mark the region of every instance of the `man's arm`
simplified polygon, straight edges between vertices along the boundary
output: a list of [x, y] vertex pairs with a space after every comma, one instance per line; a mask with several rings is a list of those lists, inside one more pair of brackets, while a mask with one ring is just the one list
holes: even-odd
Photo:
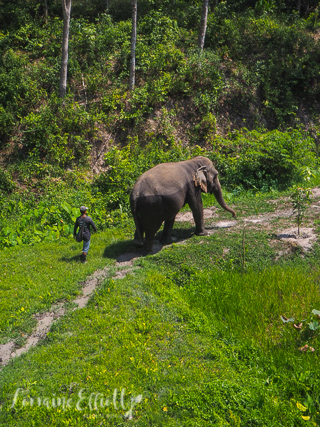
[[77, 219], [76, 219], [73, 232], [73, 236], [76, 237], [76, 233], [78, 226], [78, 224]]
[[97, 232], [97, 228], [91, 217], [90, 218], [89, 223], [91, 224], [95, 232], [96, 230]]

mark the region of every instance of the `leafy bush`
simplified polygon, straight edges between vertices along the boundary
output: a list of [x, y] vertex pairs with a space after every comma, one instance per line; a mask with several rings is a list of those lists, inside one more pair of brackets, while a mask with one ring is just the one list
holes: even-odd
[[234, 134], [233, 139], [229, 140], [222, 138], [217, 138], [213, 144], [213, 151], [210, 156], [223, 176], [223, 180], [226, 185], [233, 188], [252, 189], [266, 191], [272, 188], [276, 188], [280, 189], [287, 188], [295, 182], [298, 182], [305, 167], [315, 168], [317, 164], [313, 139], [305, 132], [299, 129], [286, 132], [282, 132], [277, 130], [269, 132], [248, 131], [245, 129], [242, 131]]
[[84, 205], [89, 206], [89, 214], [94, 220], [99, 230], [109, 227], [116, 222], [116, 214], [112, 220], [110, 213], [106, 209], [106, 204], [103, 195], [98, 192], [92, 196], [90, 183], [87, 182], [85, 174], [71, 172], [66, 174], [63, 181], [60, 177], [56, 178], [49, 176], [42, 181], [42, 194], [40, 198], [33, 192], [15, 192], [9, 197], [0, 199], [0, 219], [2, 226], [0, 232], [0, 247], [8, 247], [23, 244], [33, 244], [42, 241], [51, 241], [72, 236], [75, 219], [80, 215], [79, 206]]
[[39, 89], [37, 83], [33, 81], [25, 70], [29, 66], [27, 56], [23, 54], [15, 52], [10, 48], [2, 57], [0, 60], [0, 82], [1, 90], [0, 94], [1, 122], [7, 127], [1, 130], [2, 133], [10, 132], [10, 126], [12, 126], [17, 117], [17, 116], [25, 114], [26, 110], [31, 108], [38, 104]]
[[142, 19], [139, 23], [139, 32], [148, 43], [150, 45], [156, 46], [160, 44], [166, 44], [175, 43], [178, 33], [178, 26], [176, 20], [171, 19], [160, 11], [152, 11]]
[[[157, 130], [146, 136], [147, 144], [142, 148], [137, 137], [129, 138], [127, 145], [122, 148], [113, 146], [104, 158], [109, 169], [95, 178], [92, 185], [88, 182], [80, 171], [64, 173], [63, 179], [59, 178], [63, 171], [53, 163], [50, 167], [33, 159], [29, 165], [19, 167], [20, 179], [30, 185], [35, 178], [40, 180], [36, 188], [42, 192], [40, 200], [32, 193], [13, 193], [11, 197], [2, 199], [0, 208], [0, 217], [3, 227], [0, 233], [0, 240], [3, 246], [7, 246], [63, 237], [70, 235], [78, 206], [85, 204], [90, 207], [90, 212], [100, 229], [124, 220], [129, 209], [129, 196], [136, 179], [145, 171], [160, 163], [185, 160], [201, 154], [210, 157], [221, 174], [224, 188], [232, 189], [237, 192], [249, 189], [266, 191], [271, 188], [278, 189], [290, 187], [293, 183], [301, 181], [306, 171], [315, 168], [317, 163], [312, 140], [302, 129], [288, 132], [274, 131], [270, 132], [244, 131], [233, 134], [230, 140], [218, 137], [207, 140], [207, 150], [196, 146], [185, 146], [176, 141], [172, 133], [171, 120], [171, 113], [163, 108]], [[215, 118], [211, 113], [203, 118], [203, 127], [208, 126], [208, 132], [214, 131]], [[8, 174], [2, 181], [8, 190], [12, 187]], [[1, 212], [7, 212], [4, 217]]]
[[[95, 131], [94, 124], [94, 116], [91, 115], [77, 103], [70, 100], [64, 100], [64, 102], [54, 96], [52, 96], [47, 104], [43, 105], [37, 112], [31, 112], [21, 120], [21, 124], [23, 131], [23, 135], [21, 141], [27, 153], [32, 154], [33, 157], [38, 158], [59, 166], [71, 165], [73, 163], [86, 163], [91, 147], [88, 139], [93, 136]], [[86, 129], [86, 134], [83, 136], [83, 129]]]
[[160, 70], [160, 72], [169, 71], [173, 71], [177, 69], [184, 61], [184, 56], [180, 49], [171, 44], [158, 44], [157, 46], [146, 44], [148, 43], [142, 44], [142, 43], [137, 46], [136, 55], [137, 65], [136, 70], [144, 73], [148, 75], [158, 74]]
[[[317, 43], [311, 35], [301, 29], [299, 20], [290, 24], [282, 19], [263, 15], [258, 18], [252, 14], [225, 16], [221, 4], [208, 20], [207, 44], [210, 48], [218, 50], [225, 56], [225, 78], [232, 83], [236, 80], [240, 86], [241, 90], [245, 95], [247, 88], [253, 85], [255, 89], [253, 101], [258, 104], [262, 104], [263, 111], [267, 118], [276, 126], [289, 120], [297, 114], [302, 100], [316, 100], [319, 94], [320, 87], [318, 83], [319, 65], [317, 58], [318, 52]], [[237, 76], [237, 68], [247, 68], [247, 76], [243, 80], [243, 73]], [[231, 91], [228, 96], [232, 98]], [[239, 102], [239, 97], [234, 101]]]
[[1, 137], [0, 148], [2, 149], [6, 142], [6, 141], [11, 133], [12, 130], [14, 125], [14, 118], [12, 114], [4, 109], [0, 104], [0, 139]]
[[[110, 15], [106, 14], [102, 14], [96, 23], [95, 28], [90, 24], [86, 22], [87, 29], [86, 44], [91, 43], [91, 49], [90, 56], [94, 62], [100, 61], [102, 57], [107, 58], [111, 52], [118, 52], [121, 56], [121, 51], [126, 43], [130, 41], [131, 29], [131, 21], [122, 21], [118, 23], [114, 23]], [[80, 32], [77, 36], [84, 44], [84, 36]], [[75, 39], [75, 48], [78, 49], [78, 44]], [[87, 51], [83, 50], [83, 55], [87, 56]]]
[[10, 193], [15, 187], [15, 186], [11, 178], [6, 170], [3, 170], [0, 166], [0, 192], [6, 193]]
[[180, 83], [182, 87], [184, 86], [183, 92], [189, 93], [192, 97], [193, 103], [197, 109], [201, 114], [206, 114], [213, 110], [217, 105], [225, 85], [222, 73], [220, 57], [214, 51], [206, 50], [199, 57], [199, 52], [191, 50], [188, 55], [184, 63], [179, 67], [178, 72]]

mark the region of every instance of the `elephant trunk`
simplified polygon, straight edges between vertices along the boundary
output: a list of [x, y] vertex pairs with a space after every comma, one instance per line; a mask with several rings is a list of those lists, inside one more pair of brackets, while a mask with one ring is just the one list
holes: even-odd
[[215, 186], [212, 191], [217, 201], [223, 209], [230, 212], [234, 218], [235, 216], [236, 218], [236, 214], [233, 209], [228, 206], [224, 200], [222, 193], [221, 186], [219, 181], [217, 177], [216, 179]]

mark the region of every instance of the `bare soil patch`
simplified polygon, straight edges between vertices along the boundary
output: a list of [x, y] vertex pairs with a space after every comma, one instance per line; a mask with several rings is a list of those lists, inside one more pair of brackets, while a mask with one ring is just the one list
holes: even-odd
[[[177, 222], [189, 222], [193, 224], [194, 223], [193, 216], [192, 212], [190, 211], [186, 212], [179, 212], [175, 220]], [[215, 207], [211, 207], [209, 208], [205, 208], [203, 209], [204, 217], [205, 219], [209, 219], [214, 217], [218, 217], [217, 212], [216, 214], [216, 209]]]
[[320, 187], [316, 187], [312, 189], [312, 194], [313, 198], [320, 198]]
[[273, 212], [269, 212], [265, 214], [255, 216], [251, 216], [243, 220], [245, 221], [245, 222], [254, 224], [268, 222], [274, 219], [286, 218], [290, 218], [291, 217], [293, 213], [292, 209], [287, 209], [283, 210], [277, 210]]
[[281, 240], [289, 242], [300, 247], [305, 251], [311, 250], [314, 244], [317, 239], [317, 236], [313, 228], [308, 228], [304, 227], [300, 229], [300, 233], [299, 235], [296, 228], [291, 228], [283, 230], [277, 235], [277, 239], [281, 239]]

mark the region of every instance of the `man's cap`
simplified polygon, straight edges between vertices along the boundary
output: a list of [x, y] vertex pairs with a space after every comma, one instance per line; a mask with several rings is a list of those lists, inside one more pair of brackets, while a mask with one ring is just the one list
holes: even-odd
[[80, 212], [83, 213], [87, 210], [89, 209], [85, 206], [81, 206], [80, 208]]

